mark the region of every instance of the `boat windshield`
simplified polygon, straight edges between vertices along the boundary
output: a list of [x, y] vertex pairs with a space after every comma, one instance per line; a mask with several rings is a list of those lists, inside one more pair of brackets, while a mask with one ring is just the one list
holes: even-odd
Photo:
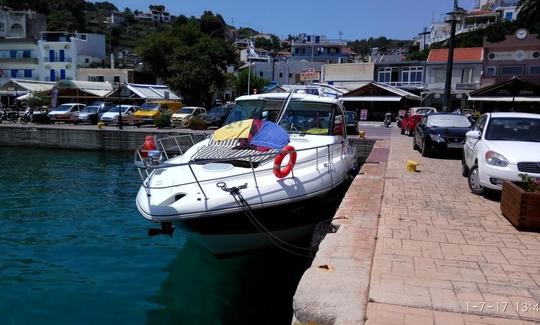
[[486, 140], [511, 141], [540, 142], [540, 119], [536, 118], [529, 118], [501, 117], [491, 118], [486, 134]]
[[[279, 125], [281, 126], [290, 133], [321, 135], [328, 135], [331, 125], [331, 120], [333, 109], [333, 104], [328, 103], [301, 101], [295, 101], [291, 100]], [[341, 120], [336, 119], [335, 124], [342, 124], [343, 117], [340, 115]]]
[[224, 124], [228, 124], [239, 121], [249, 119], [263, 119], [271, 121], [276, 122], [283, 104], [283, 100], [243, 100], [241, 101], [237, 101], [236, 104], [226, 120]]
[[[332, 115], [334, 111], [334, 106], [332, 103], [301, 101], [300, 100], [291, 100], [288, 105], [279, 125], [290, 133], [320, 135], [328, 135], [332, 126]], [[261, 119], [271, 121], [276, 123], [283, 104], [283, 100], [245, 100], [238, 101], [228, 117], [225, 124], [229, 124], [238, 121], [249, 119]], [[343, 121], [342, 113], [336, 111], [333, 124], [335, 129], [331, 134], [340, 134]]]

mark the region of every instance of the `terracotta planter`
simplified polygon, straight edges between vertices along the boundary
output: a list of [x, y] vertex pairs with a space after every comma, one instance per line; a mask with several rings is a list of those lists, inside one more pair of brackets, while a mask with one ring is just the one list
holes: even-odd
[[540, 192], [527, 192], [517, 185], [511, 182], [505, 181], [503, 184], [501, 199], [501, 210], [503, 215], [519, 230], [531, 230], [540, 231]]

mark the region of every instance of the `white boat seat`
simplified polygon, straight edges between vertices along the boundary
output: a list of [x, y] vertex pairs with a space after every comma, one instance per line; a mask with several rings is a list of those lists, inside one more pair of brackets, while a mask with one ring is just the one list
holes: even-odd
[[239, 148], [240, 144], [239, 139], [217, 141], [212, 138], [209, 140], [208, 144], [199, 149], [192, 158], [191, 161], [196, 162], [201, 162], [201, 163], [210, 161], [215, 162], [229, 162], [237, 166], [250, 167], [250, 160], [254, 167], [265, 161], [273, 159], [278, 152], [277, 150], [273, 149], [266, 151], [260, 151], [255, 149], [243, 148]]

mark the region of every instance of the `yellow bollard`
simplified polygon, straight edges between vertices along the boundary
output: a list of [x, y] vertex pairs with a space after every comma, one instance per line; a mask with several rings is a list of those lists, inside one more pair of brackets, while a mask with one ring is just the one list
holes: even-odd
[[102, 122], [98, 122], [97, 125], [98, 129], [103, 129], [104, 125], [104, 123]]
[[365, 139], [365, 131], [361, 130], [357, 133], [359, 134], [359, 138], [363, 139], [364, 137]]
[[406, 164], [406, 168], [408, 172], [415, 172], [418, 170], [416, 169], [419, 164], [417, 161], [412, 160], [408, 160]]

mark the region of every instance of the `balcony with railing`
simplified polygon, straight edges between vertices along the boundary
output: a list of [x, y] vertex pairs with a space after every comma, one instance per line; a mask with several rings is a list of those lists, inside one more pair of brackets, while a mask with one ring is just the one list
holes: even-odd
[[43, 58], [43, 62], [50, 63], [68, 63], [72, 62], [72, 58], [70, 57], [64, 57], [63, 60], [59, 56], [56, 56], [52, 57], [45, 57]]

